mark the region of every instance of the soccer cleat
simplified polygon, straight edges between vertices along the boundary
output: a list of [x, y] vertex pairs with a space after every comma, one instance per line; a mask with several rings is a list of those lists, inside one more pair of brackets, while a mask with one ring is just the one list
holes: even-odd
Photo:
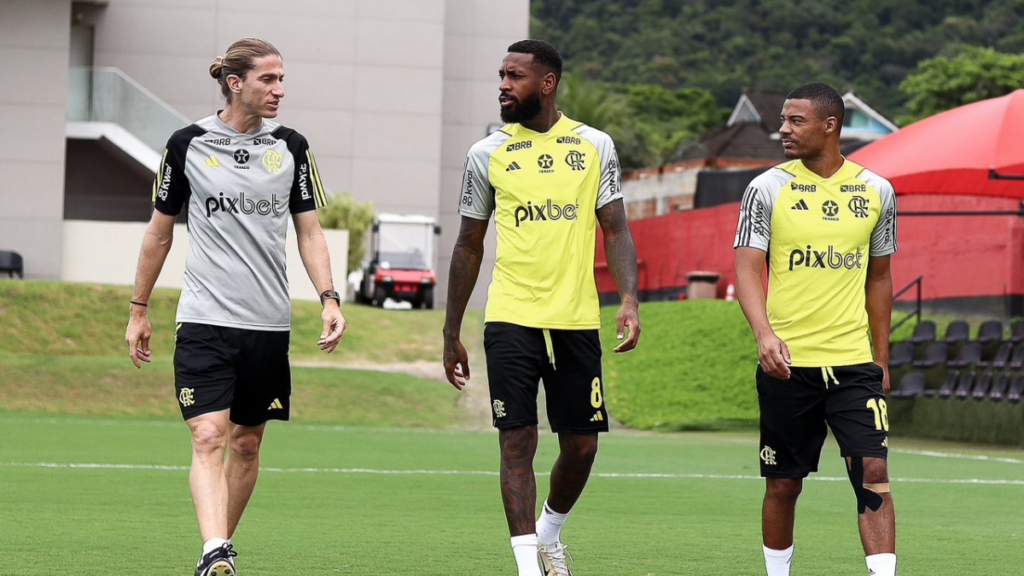
[[221, 546], [202, 556], [196, 568], [195, 576], [236, 576], [236, 572], [233, 559], [238, 554], [232, 549], [232, 545], [226, 543]]
[[542, 570], [543, 576], [572, 576], [572, 572], [568, 567], [566, 561], [567, 555], [571, 562], [572, 558], [567, 551], [567, 547], [559, 542], [550, 545], [538, 544], [538, 555]]

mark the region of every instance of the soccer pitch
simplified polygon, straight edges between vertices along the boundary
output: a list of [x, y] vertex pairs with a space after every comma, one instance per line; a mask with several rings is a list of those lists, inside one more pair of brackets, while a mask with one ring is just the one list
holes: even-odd
[[[333, 427], [292, 422], [270, 424], [262, 454], [263, 473], [235, 540], [240, 576], [300, 574], [389, 575], [515, 575], [498, 489], [496, 434], [488, 432]], [[190, 575], [200, 546], [188, 491], [189, 435], [181, 421], [89, 418], [0, 413], [0, 574], [9, 576], [131, 574]], [[757, 476], [757, 446], [754, 434], [653, 434], [614, 432], [603, 437], [595, 474], [562, 534], [576, 560], [573, 571], [579, 576], [763, 575], [759, 513], [763, 484]], [[893, 439], [890, 468], [897, 511], [900, 575], [1021, 575], [1024, 534], [1024, 452], [930, 444]], [[794, 575], [862, 575], [866, 572], [856, 528], [854, 500], [840, 458], [830, 438], [817, 479], [807, 482], [798, 508]], [[548, 470], [557, 446], [553, 434], [543, 433], [537, 469]], [[542, 497], [546, 491], [547, 475], [538, 477]]]

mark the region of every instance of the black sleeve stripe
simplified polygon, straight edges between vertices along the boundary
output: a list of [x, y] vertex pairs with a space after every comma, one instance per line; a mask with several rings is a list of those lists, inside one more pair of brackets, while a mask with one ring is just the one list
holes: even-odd
[[753, 187], [748, 187], [745, 194], [741, 205], [736, 247], [745, 247], [749, 246], [753, 227], [753, 221], [754, 205], [757, 190]]

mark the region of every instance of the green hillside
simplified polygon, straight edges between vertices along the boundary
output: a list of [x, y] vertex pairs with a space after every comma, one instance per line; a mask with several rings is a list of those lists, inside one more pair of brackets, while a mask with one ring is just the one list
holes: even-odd
[[[180, 417], [173, 399], [173, 332], [178, 290], [156, 289], [150, 302], [149, 314], [154, 330], [151, 342], [153, 362], [137, 371], [128, 359], [124, 338], [131, 287], [28, 280], [0, 282], [0, 410], [85, 415], [121, 415], [137, 417]], [[353, 425], [373, 425], [445, 428], [469, 424], [463, 404], [467, 400], [445, 382], [386, 371], [396, 365], [423, 362], [435, 364], [440, 375], [442, 310], [390, 311], [347, 304], [344, 309], [349, 327], [338, 350], [327, 356], [315, 346], [321, 330], [319, 303], [295, 302], [293, 308], [293, 329], [290, 355], [293, 366], [293, 418], [303, 421]], [[480, 313], [471, 311], [466, 322], [479, 322]], [[470, 339], [466, 345], [475, 351], [480, 342]]]
[[568, 71], [614, 84], [655, 84], [669, 89], [702, 88], [711, 91], [722, 106], [732, 106], [743, 89], [786, 91], [813, 79], [830, 82], [842, 90], [851, 89], [884, 114], [894, 118], [908, 98], [896, 88], [921, 60], [940, 55], [953, 56], [967, 46], [991, 47], [1003, 53], [1024, 53], [1024, 20], [1017, 0], [935, 0], [930, 2], [893, 0], [781, 0], [532, 0], [531, 36], [550, 40], [562, 51]]
[[679, 302], [642, 303], [640, 310], [642, 332], [640, 346], [628, 354], [614, 354], [614, 306], [602, 310], [605, 357], [605, 378], [609, 411], [614, 418], [631, 427], [661, 430], [708, 430], [755, 426], [757, 421], [757, 402], [753, 379], [757, 358], [753, 337], [736, 302], [719, 300], [692, 300]]

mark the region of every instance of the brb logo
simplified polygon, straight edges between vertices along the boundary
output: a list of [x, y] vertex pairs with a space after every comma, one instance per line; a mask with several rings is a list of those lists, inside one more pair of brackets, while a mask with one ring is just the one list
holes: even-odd
[[548, 199], [546, 204], [534, 205], [529, 201], [526, 206], [518, 206], [515, 210], [514, 214], [515, 218], [515, 226], [518, 228], [522, 222], [547, 221], [547, 220], [556, 221], [564, 218], [567, 220], [575, 220], [577, 217], [577, 206], [572, 204], [561, 206], [553, 203], [551, 199]]
[[857, 247], [856, 252], [847, 254], [835, 250], [834, 246], [829, 245], [825, 251], [817, 251], [808, 245], [805, 251], [797, 249], [792, 251], [789, 258], [789, 270], [793, 271], [796, 267], [820, 268], [841, 269], [859, 269], [863, 267], [863, 255], [861, 247]]
[[272, 200], [263, 200], [255, 201], [245, 197], [245, 193], [241, 193], [237, 198], [225, 197], [224, 193], [220, 193], [219, 198], [208, 198], [205, 203], [206, 207], [206, 214], [209, 219], [213, 213], [221, 212], [226, 213], [251, 215], [255, 213], [261, 215], [268, 215], [272, 213], [275, 215], [281, 214], [278, 205], [276, 194], [272, 195]]

